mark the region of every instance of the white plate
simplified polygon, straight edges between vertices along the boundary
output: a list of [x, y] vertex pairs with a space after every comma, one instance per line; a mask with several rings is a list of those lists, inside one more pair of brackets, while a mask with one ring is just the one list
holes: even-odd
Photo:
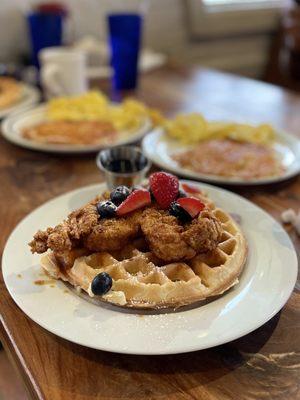
[[23, 88], [22, 91], [22, 95], [19, 101], [15, 103], [15, 104], [5, 108], [0, 108], [0, 119], [1, 119], [13, 113], [15, 113], [21, 111], [34, 105], [38, 103], [40, 99], [40, 91], [32, 86], [24, 84], [22, 84]]
[[240, 214], [242, 221], [242, 228], [248, 241], [249, 249], [249, 257], [241, 276], [239, 284], [219, 298], [205, 305], [172, 313], [139, 315], [134, 311], [128, 312], [112, 306], [94, 305], [79, 297], [62, 282], [58, 280], [53, 288], [49, 285], [39, 286], [35, 285], [34, 280], [41, 279], [39, 262], [40, 256], [31, 254], [27, 244], [37, 230], [59, 223], [72, 210], [84, 204], [104, 189], [104, 185], [89, 186], [67, 193], [48, 202], [29, 214], [15, 229], [8, 240], [2, 257], [2, 269], [5, 283], [16, 304], [34, 321], [49, 331], [63, 338], [82, 345], [97, 349], [122, 353], [151, 355], [180, 353], [209, 348], [238, 338], [254, 330], [266, 322], [282, 308], [292, 292], [297, 277], [297, 256], [289, 237], [281, 226], [265, 212], [250, 202], [235, 194], [203, 183], [200, 187], [205, 189], [214, 201], [227, 211]]
[[108, 146], [114, 146], [134, 143], [139, 140], [148, 132], [151, 127], [150, 119], [145, 118], [140, 127], [134, 132], [107, 145], [100, 144], [86, 145], [66, 145], [48, 144], [40, 143], [26, 139], [22, 135], [22, 130], [27, 127], [33, 126], [43, 122], [46, 120], [46, 107], [44, 104], [37, 107], [17, 114], [7, 118], [3, 121], [1, 129], [4, 137], [11, 142], [26, 148], [41, 151], [55, 153], [83, 153], [94, 152]]
[[284, 132], [277, 132], [277, 140], [273, 147], [285, 168], [285, 172], [282, 176], [278, 176], [249, 180], [245, 180], [238, 178], [210, 175], [198, 173], [181, 167], [172, 157], [176, 154], [185, 151], [191, 147], [182, 144], [178, 141], [168, 137], [162, 129], [158, 128], [149, 133], [144, 139], [142, 145], [143, 151], [145, 155], [162, 168], [171, 171], [177, 175], [183, 176], [192, 179], [196, 179], [214, 183], [237, 185], [252, 185], [273, 183], [285, 180], [297, 175], [300, 171], [300, 141], [295, 137]]

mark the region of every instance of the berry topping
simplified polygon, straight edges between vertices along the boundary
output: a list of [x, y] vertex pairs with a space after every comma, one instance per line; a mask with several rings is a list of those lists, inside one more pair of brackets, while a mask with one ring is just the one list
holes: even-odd
[[191, 217], [194, 218], [205, 208], [205, 204], [203, 203], [198, 199], [191, 197], [184, 197], [186, 198], [181, 198], [177, 200], [178, 204], [187, 212], [188, 212]]
[[156, 201], [154, 196], [150, 188], [149, 189], [150, 194], [151, 198], [151, 201]]
[[91, 284], [91, 290], [93, 294], [98, 295], [100, 296], [105, 294], [111, 289], [112, 285], [112, 280], [111, 276], [107, 273], [106, 272], [102, 272], [95, 276]]
[[128, 197], [130, 193], [130, 189], [128, 187], [124, 186], [119, 186], [113, 190], [110, 195], [110, 198], [113, 203], [117, 206], [118, 206]]
[[139, 189], [133, 191], [121, 204], [117, 209], [117, 214], [118, 216], [122, 216], [127, 214], [133, 211], [141, 208], [151, 203], [151, 198], [150, 193], [148, 190], [144, 189]]
[[110, 201], [104, 201], [97, 203], [96, 208], [97, 206], [97, 210], [101, 218], [113, 218], [116, 214], [116, 212], [117, 208], [115, 204]]
[[192, 185], [186, 184], [187, 183], [182, 183], [181, 185], [183, 190], [188, 193], [193, 194], [191, 193], [196, 194], [201, 194], [201, 190], [198, 188]]
[[168, 209], [171, 203], [176, 200], [177, 196], [178, 196], [179, 184], [178, 178], [173, 175], [163, 172], [158, 172], [152, 174], [149, 179], [151, 191], [159, 206], [164, 209]]
[[183, 190], [179, 190], [178, 193], [177, 199], [178, 198], [183, 198], [187, 197], [187, 195]]
[[182, 222], [188, 222], [192, 219], [189, 213], [182, 208], [177, 202], [172, 202], [170, 206], [169, 213], [177, 218]]

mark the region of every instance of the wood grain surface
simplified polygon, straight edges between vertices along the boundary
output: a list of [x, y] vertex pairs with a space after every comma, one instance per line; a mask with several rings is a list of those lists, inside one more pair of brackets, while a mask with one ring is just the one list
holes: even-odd
[[[181, 355], [144, 357], [113, 354], [89, 349], [68, 342], [49, 333], [27, 318], [18, 308], [10, 297], [0, 275], [0, 310], [1, 320], [0, 337], [22, 376], [32, 398], [50, 400], [137, 399], [198, 399], [209, 400], [300, 399], [300, 334], [300, 295], [296, 288], [282, 311], [258, 330], [238, 340], [212, 349]], [[268, 121], [295, 134], [300, 136], [300, 97], [292, 93], [270, 85], [209, 70], [167, 67], [143, 76], [137, 97], [171, 115], [179, 111], [203, 111], [207, 116], [223, 118], [226, 114], [253, 122]], [[8, 235], [19, 221], [29, 212], [47, 200], [74, 188], [101, 181], [103, 177], [96, 168], [94, 155], [80, 156], [56, 156], [21, 149], [6, 142], [0, 138], [0, 248], [2, 253]], [[300, 192], [300, 177], [284, 183], [265, 187], [239, 188], [232, 189], [253, 201], [278, 219], [282, 210], [288, 207], [299, 208]], [[287, 229], [299, 253], [300, 241], [292, 229]], [[97, 85], [109, 93], [109, 86], [106, 82]]]

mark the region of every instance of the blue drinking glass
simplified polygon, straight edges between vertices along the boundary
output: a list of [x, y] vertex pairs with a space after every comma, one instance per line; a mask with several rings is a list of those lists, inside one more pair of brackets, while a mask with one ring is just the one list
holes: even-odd
[[111, 51], [111, 63], [113, 70], [113, 87], [118, 90], [125, 89], [133, 89], [137, 86], [138, 72], [138, 63], [140, 44], [141, 40], [142, 20], [141, 15], [135, 14], [124, 14], [119, 13], [108, 15], [108, 19], [109, 35]]
[[27, 19], [28, 23], [31, 42], [32, 54], [32, 60], [33, 64], [39, 68], [38, 53], [41, 49], [48, 47], [56, 46], [60, 46], [62, 43], [63, 15], [59, 14], [51, 13], [34, 12], [27, 15]]

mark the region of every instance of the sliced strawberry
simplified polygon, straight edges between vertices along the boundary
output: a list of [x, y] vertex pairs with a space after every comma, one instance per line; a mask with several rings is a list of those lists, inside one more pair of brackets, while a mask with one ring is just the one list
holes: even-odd
[[150, 187], [152, 193], [159, 206], [164, 209], [168, 209], [171, 203], [177, 198], [179, 189], [179, 182], [177, 177], [173, 175], [163, 172], [154, 173], [149, 177]]
[[184, 183], [181, 184], [183, 190], [188, 193], [200, 194], [202, 193], [201, 190], [194, 186]]
[[204, 203], [203, 203], [198, 199], [191, 197], [184, 197], [186, 198], [181, 198], [177, 199], [177, 203], [186, 211], [187, 211], [193, 219], [195, 217], [204, 209], [205, 205]]
[[141, 208], [151, 203], [151, 198], [150, 193], [148, 190], [142, 189], [137, 189], [132, 192], [118, 207], [116, 212], [118, 216], [122, 216], [127, 214], [133, 211]]

